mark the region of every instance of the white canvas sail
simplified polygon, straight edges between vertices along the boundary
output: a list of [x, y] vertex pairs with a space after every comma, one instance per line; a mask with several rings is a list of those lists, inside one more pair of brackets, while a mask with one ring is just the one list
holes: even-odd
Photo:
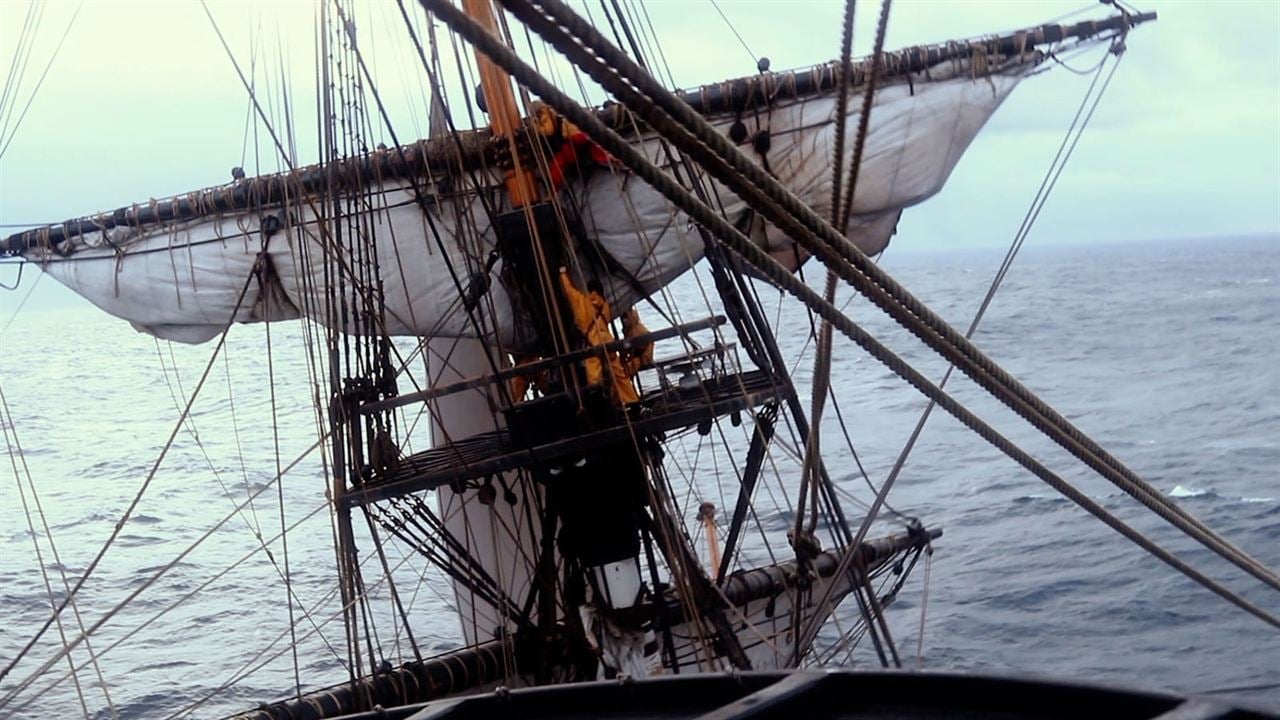
[[[54, 250], [36, 247], [25, 254], [55, 278], [105, 311], [157, 337], [192, 343], [216, 337], [227, 323], [290, 319], [306, 316], [325, 322], [318, 310], [335, 289], [325, 274], [326, 256], [336, 241], [323, 237], [314, 201], [304, 198], [252, 212], [213, 214], [178, 223], [116, 227], [73, 237]], [[954, 61], [886, 83], [876, 93], [848, 236], [866, 253], [877, 253], [887, 245], [902, 209], [938, 193], [971, 140], [1039, 57], [1031, 54], [1024, 58], [978, 61], [984, 72], [977, 73], [969, 60]], [[459, 296], [496, 243], [488, 216], [475, 192], [419, 205], [409, 180], [393, 179], [363, 189], [372, 211], [363, 226], [371, 230], [377, 249], [388, 333], [432, 337], [485, 337], [512, 346], [517, 319], [502, 283], [493, 281], [482, 305], [485, 328], [478, 329], [461, 307]], [[687, 220], [650, 187], [621, 171], [601, 167], [571, 187], [580, 204], [583, 230], [651, 292], [670, 282], [702, 258], [702, 242]], [[832, 93], [773, 104], [743, 118], [751, 134], [767, 130], [772, 145], [761, 159], [787, 188], [825, 217], [830, 215], [836, 100]], [[780, 231], [752, 218], [744, 202], [720, 186], [714, 189], [727, 217], [746, 220], [754, 239], [785, 265], [795, 268], [805, 258]], [[616, 308], [626, 308], [637, 299], [636, 289], [617, 278], [606, 285]], [[251, 277], [260, 253], [271, 259], [271, 281], [264, 283]], [[638, 139], [653, 160], [667, 158], [656, 138]], [[845, 151], [851, 155], [858, 122], [856, 109], [848, 121]], [[719, 115], [715, 126], [726, 134], [736, 118]], [[261, 226], [278, 221], [282, 228], [268, 239]], [[500, 178], [479, 171], [480, 180], [501, 187]]]

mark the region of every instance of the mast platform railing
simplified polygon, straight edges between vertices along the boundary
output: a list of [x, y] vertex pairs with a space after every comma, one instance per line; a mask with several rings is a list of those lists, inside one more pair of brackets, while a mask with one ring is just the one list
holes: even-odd
[[[352, 488], [344, 499], [346, 506], [361, 505], [445, 486], [459, 486], [515, 469], [550, 466], [557, 462], [620, 445], [632, 446], [638, 439], [684, 429], [705, 427], [717, 418], [743, 413], [777, 399], [782, 388], [766, 371], [755, 370], [741, 373], [703, 375], [696, 384], [673, 385], [646, 393], [639, 402], [627, 407], [617, 424], [585, 432], [572, 431], [530, 444], [519, 442], [507, 428], [471, 436], [399, 459], [393, 471], [374, 474]], [[569, 395], [557, 395], [530, 401], [526, 405], [572, 401]]]
[[723, 326], [727, 321], [724, 316], [714, 316], [705, 319], [661, 329], [633, 337], [568, 352], [557, 356], [498, 370], [489, 374], [361, 405], [357, 411], [362, 414], [372, 414], [469, 390], [479, 388], [520, 377], [531, 379], [548, 370], [564, 368], [576, 364], [589, 357], [595, 356], [607, 360], [607, 353], [635, 351], [647, 344], [678, 337], [684, 337], [696, 332]]

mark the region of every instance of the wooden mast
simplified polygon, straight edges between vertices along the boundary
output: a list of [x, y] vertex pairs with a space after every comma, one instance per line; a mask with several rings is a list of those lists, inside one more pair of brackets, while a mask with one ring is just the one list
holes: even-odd
[[[437, 503], [443, 524], [454, 537], [461, 538], [473, 558], [496, 581], [505, 594], [521, 598], [533, 582], [532, 571], [524, 562], [524, 548], [539, 548], [538, 528], [526, 524], [519, 515], [525, 504], [532, 500], [510, 475], [507, 482], [521, 498], [517, 506], [497, 502], [486, 505], [477, 501], [476, 493], [441, 487], [437, 492]], [[529, 208], [540, 199], [534, 173], [522, 166], [516, 147], [516, 135], [523, 125], [509, 75], [477, 50], [475, 55], [495, 143], [506, 143], [514, 165], [506, 170], [504, 182], [513, 209]], [[492, 408], [502, 405], [491, 387], [431, 399], [432, 443], [435, 447], [466, 437], [499, 429], [500, 422]], [[429, 362], [428, 387], [441, 387], [492, 372], [491, 362], [506, 365], [503, 353], [490, 353], [481, 339], [435, 338], [427, 340]], [[463, 638], [468, 645], [486, 641], [497, 627], [513, 628], [501, 609], [494, 607], [458, 583], [453, 583]], [[500, 37], [491, 0], [463, 0], [463, 10], [496, 37]]]
[[[474, 50], [481, 81], [481, 85], [494, 136], [509, 143], [514, 167], [507, 170], [504, 182], [513, 207], [522, 207], [539, 200], [539, 194], [532, 170], [523, 167], [515, 145], [515, 134], [521, 126], [521, 115], [517, 106], [509, 75], [478, 50]], [[494, 14], [491, 0], [463, 0], [463, 11], [475, 20], [488, 32], [501, 40]]]

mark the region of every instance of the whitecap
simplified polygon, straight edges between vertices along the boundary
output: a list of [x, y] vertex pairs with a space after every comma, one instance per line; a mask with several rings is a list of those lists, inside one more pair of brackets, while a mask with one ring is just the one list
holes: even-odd
[[1188, 489], [1181, 485], [1177, 485], [1170, 491], [1169, 496], [1176, 498], [1189, 498], [1200, 497], [1209, 494], [1209, 490]]
[[1275, 502], [1275, 498], [1271, 497], [1242, 497], [1241, 501], [1245, 503], [1268, 503]]

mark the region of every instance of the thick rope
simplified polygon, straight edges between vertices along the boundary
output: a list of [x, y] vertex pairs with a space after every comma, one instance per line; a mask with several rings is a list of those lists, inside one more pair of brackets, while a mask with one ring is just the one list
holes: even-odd
[[[849, 169], [849, 178], [845, 191], [845, 196], [835, 226], [840, 228], [842, 235], [847, 232], [849, 222], [852, 215], [852, 205], [859, 177], [874, 97], [883, 67], [882, 57], [892, 0], [882, 0], [881, 11], [879, 16], [873, 51], [871, 68], [862, 99], [858, 130], [853, 157]], [[837, 210], [833, 206], [833, 214]]]
[[479, 26], [444, 0], [419, 0], [423, 5], [469, 42], [576, 125], [607, 151], [697, 222], [703, 224], [732, 252], [782, 289], [791, 294], [904, 379], [1002, 452], [1134, 543], [1233, 604], [1278, 629], [1280, 620], [1194, 569], [1135, 530], [1027, 454], [939, 388], [781, 266], [732, 225], [654, 165], [623, 138], [577, 104]]
[[[848, 173], [849, 177], [843, 208], [840, 199], [840, 186], [838, 175], [833, 184], [833, 224], [847, 230], [852, 202], [860, 172], [873, 102], [882, 64], [881, 59], [892, 0], [883, 0], [877, 27], [870, 74], [864, 90], [854, 151]], [[826, 400], [829, 394], [830, 362], [832, 347], [832, 327], [824, 321], [821, 326], [816, 347], [812, 396], [812, 424], [816, 429], [821, 421]], [[844, 114], [848, 98], [841, 98], [845, 101], [838, 104], [837, 109], [841, 114], [837, 120], [837, 151], [842, 162]], [[834, 303], [838, 276], [829, 268], [824, 289], [824, 301]], [[853, 0], [848, 1], [845, 35], [852, 35]], [[813, 456], [819, 454], [818, 442], [814, 440], [811, 448], [807, 449], [806, 470], [811, 466]], [[851, 46], [842, 47], [842, 66], [848, 69]], [[862, 522], [865, 528], [875, 516], [869, 513]], [[842, 95], [847, 95], [848, 79], [842, 81]], [[887, 494], [887, 487], [877, 494]], [[836, 174], [841, 169], [837, 161]], [[853, 545], [861, 541], [856, 536]], [[857, 534], [865, 536], [865, 529]], [[815, 432], [811, 437], [815, 438], [820, 434]], [[893, 485], [890, 480], [885, 486]]]
[[[818, 334], [812, 374], [810, 424], [814, 431], [809, 435], [804, 452], [800, 490], [794, 531], [798, 539], [800, 535], [807, 489], [811, 483], [816, 483], [816, 464], [820, 454], [820, 427], [825, 402], [829, 389], [830, 354], [832, 345], [830, 324], [823, 323]], [[832, 185], [832, 223], [839, 223], [844, 154], [844, 144], [849, 93], [851, 88], [853, 24], [856, 0], [846, 0], [843, 27], [840, 66], [841, 70], [840, 87], [836, 105], [834, 159]], [[838, 277], [828, 270], [823, 298], [828, 302], [834, 302]], [[861, 125], [859, 144], [865, 136], [865, 125]], [[849, 174], [856, 177], [856, 158]], [[816, 516], [808, 531], [813, 532]]]
[[540, 0], [535, 10], [527, 0], [503, 0], [503, 4], [546, 36], [557, 34], [549, 18], [592, 45], [589, 51], [562, 31], [551, 43], [655, 129], [669, 139], [740, 196], [918, 338], [961, 369], [979, 385], [1094, 470], [1175, 527], [1273, 588], [1280, 591], [1280, 576], [1215, 533], [1120, 462], [1004, 370], [880, 268], [860, 250], [711, 127], [697, 112], [661, 86], [558, 0]]
[[[873, 50], [871, 70], [863, 94], [853, 155], [848, 171], [849, 179], [843, 204], [840, 196], [839, 165], [843, 158], [843, 135], [850, 77], [842, 77], [841, 98], [837, 105], [837, 150], [839, 154], [833, 185], [832, 224], [847, 230], [852, 202], [860, 172], [870, 117], [881, 68], [881, 59], [892, 0], [882, 0]], [[824, 321], [820, 327], [815, 356], [812, 395], [812, 427], [820, 428], [825, 403], [830, 392], [830, 364], [833, 340], [832, 324]], [[892, 476], [878, 491], [850, 545], [858, 548], [893, 485]], [[847, 2], [841, 65], [847, 74], [850, 67], [851, 43], [854, 6], [853, 0]], [[800, 655], [817, 632], [825, 613], [817, 612], [806, 631], [797, 635], [795, 663], [799, 663]], [[805, 479], [810, 478], [815, 457], [819, 455], [818, 431], [810, 435], [810, 447], [806, 448]], [[833, 270], [828, 269], [823, 296], [825, 302], [834, 304], [838, 277]], [[896, 663], [899, 656], [886, 629], [885, 641]], [[823, 608], [831, 596], [833, 585], [828, 585], [818, 606]], [[874, 639], [873, 618], [867, 617], [868, 625]], [[836, 576], [841, 576], [845, 571], [842, 567]], [[870, 609], [874, 611], [876, 606], [871, 602]], [[885, 655], [879, 653], [883, 664]]]

